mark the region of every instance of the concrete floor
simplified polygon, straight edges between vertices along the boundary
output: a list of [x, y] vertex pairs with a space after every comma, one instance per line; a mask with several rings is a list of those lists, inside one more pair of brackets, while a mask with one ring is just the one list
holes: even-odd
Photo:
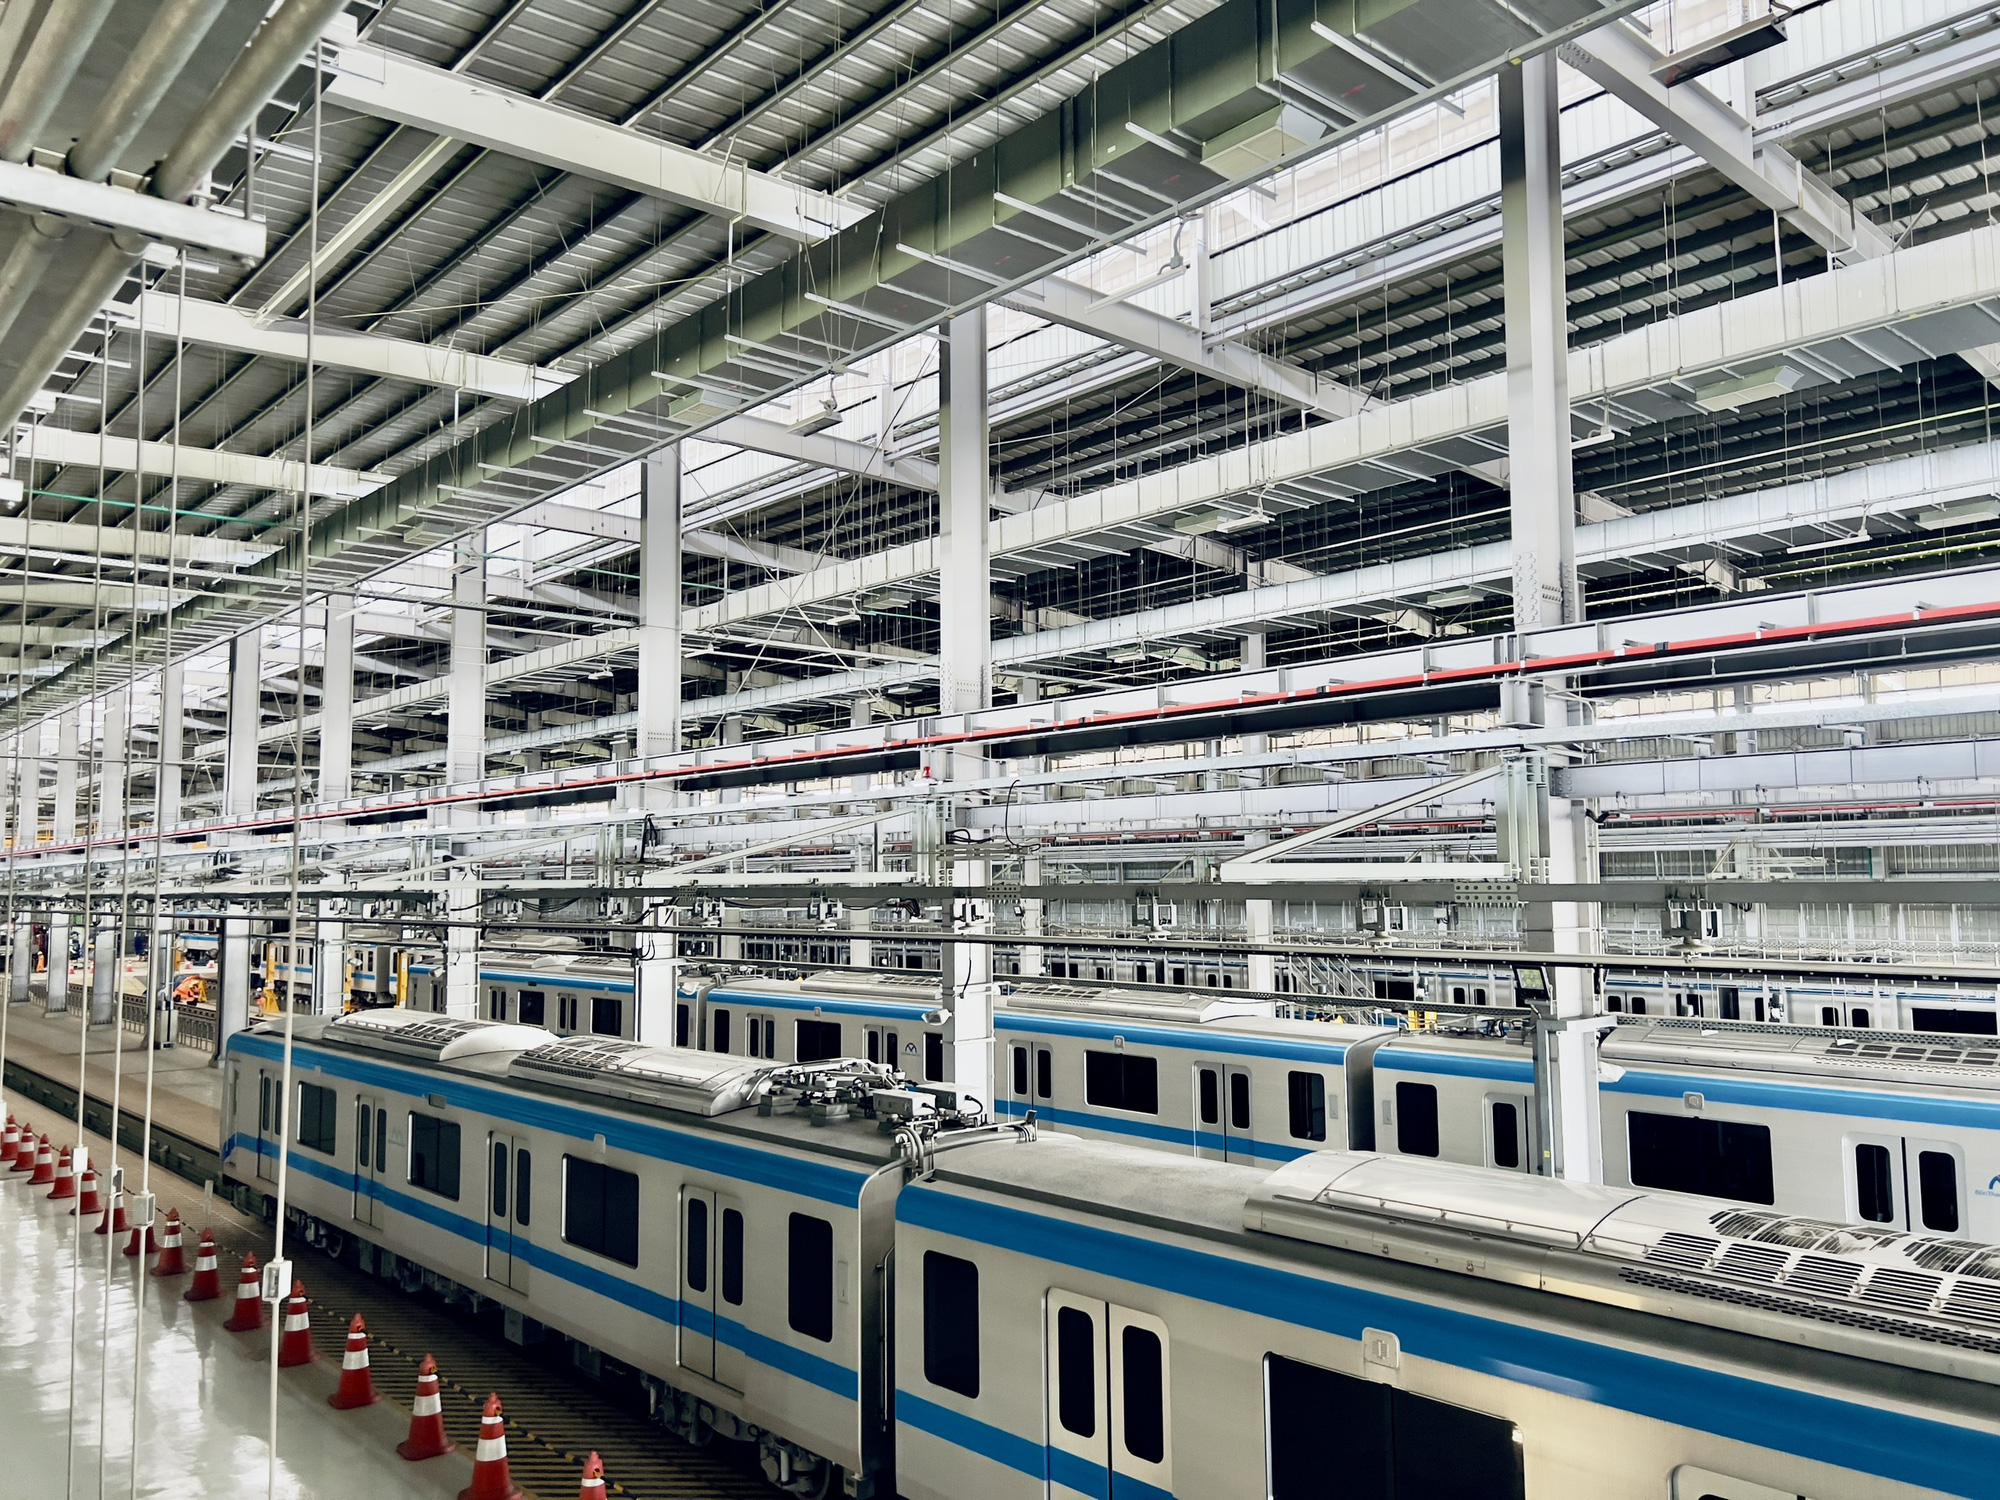
[[[77, 1256], [79, 1220], [11, 1173], [0, 1184], [0, 1455], [0, 1500], [48, 1500], [59, 1496], [226, 1497], [266, 1496], [270, 1335], [231, 1335], [221, 1328], [230, 1302], [184, 1304], [185, 1279], [148, 1281], [139, 1307], [137, 1261], [113, 1254], [106, 1299], [105, 1240], [84, 1231], [82, 1261]], [[337, 1414], [324, 1403], [339, 1378], [336, 1364], [324, 1362], [279, 1373], [277, 1496], [300, 1500], [455, 1496], [470, 1480], [470, 1463], [462, 1452], [410, 1465], [392, 1451], [407, 1430], [408, 1413], [389, 1404]], [[137, 1413], [137, 1481], [133, 1478], [135, 1333], [143, 1328], [143, 1401]]]

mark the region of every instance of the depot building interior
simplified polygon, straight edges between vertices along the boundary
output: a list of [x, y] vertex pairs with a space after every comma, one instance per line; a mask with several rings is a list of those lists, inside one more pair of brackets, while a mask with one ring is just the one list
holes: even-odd
[[[417, 1021], [540, 1045], [507, 1074], [559, 1091], [591, 1068], [672, 1071], [681, 1109], [701, 1067], [756, 1066], [701, 1107], [909, 1115], [912, 1182], [948, 1175], [950, 1130], [1026, 1130], [1264, 1170], [1285, 1176], [1337, 1155], [1435, 1158], [1549, 1191], [1656, 1191], [1981, 1247], [1992, 1153], [1949, 1134], [2000, 1057], [2000, 118], [2000, 11], [1955, 0], [858, 0], [4, 0], [0, 14], [0, 776], [7, 1025], [135, 1060], [168, 1044], [215, 1075], [215, 1182], [337, 1261], [430, 1263], [263, 1180], [321, 1131], [361, 1215], [362, 1171], [442, 1192], [442, 1124], [349, 1145], [349, 1097], [297, 1094], [295, 1051]], [[701, 1385], [622, 1353], [666, 1431], [744, 1441], [783, 1490], [970, 1500], [1028, 1472], [970, 1439], [989, 1331], [893, 1376], [892, 1448], [838, 1453]], [[1952, 1473], [1891, 1472], [1732, 1429], [1729, 1448], [1577, 1485], [1516, 1417], [1522, 1479], [1424, 1479], [1406, 1453], [1355, 1496], [1642, 1494], [1717, 1500], [1958, 1493]], [[1932, 1127], [1717, 1112], [1713, 1071], [1877, 1065]], [[1211, 1496], [1176, 1365], [1179, 1472], [1138, 1427], [1091, 1484], [1050, 1464], [1028, 1493]], [[1273, 1345], [1241, 1495], [1328, 1496], [1277, 1433], [1283, 1403], [1352, 1402]], [[638, 1266], [642, 1219], [619, 1228], [612, 1169], [588, 1166], [594, 1228], [559, 1240]], [[617, 1351], [487, 1260], [508, 1325]], [[1373, 1038], [1330, 1074], [1256, 1072], [1311, 1026]], [[1041, 1408], [974, 1426], [1086, 1463]], [[278, 1103], [249, 1126], [240, 1069], [256, 1056]], [[1410, 1365], [1364, 1339], [1363, 1377], [1395, 1386]], [[924, 1309], [986, 1295], [923, 1271]], [[1452, 1102], [1487, 1057], [1511, 1091]], [[476, 1201], [486, 1137], [464, 1136], [463, 1174]], [[1633, 1114], [1642, 1074], [1673, 1114]], [[1492, 1411], [1461, 1388], [1410, 1397]]]

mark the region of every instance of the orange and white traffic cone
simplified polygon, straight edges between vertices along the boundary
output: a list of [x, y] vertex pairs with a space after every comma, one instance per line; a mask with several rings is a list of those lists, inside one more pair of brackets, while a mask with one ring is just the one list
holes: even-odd
[[459, 1493], [458, 1500], [518, 1500], [522, 1493], [511, 1481], [506, 1449], [504, 1420], [498, 1394], [489, 1394], [483, 1409], [480, 1434], [475, 1454], [472, 1483]]
[[220, 1295], [217, 1255], [212, 1232], [204, 1228], [200, 1233], [192, 1282], [184, 1294], [184, 1301], [197, 1302], [217, 1299]]
[[313, 1363], [314, 1355], [307, 1302], [301, 1281], [294, 1279], [289, 1297], [284, 1304], [278, 1359], [280, 1369]]
[[77, 1194], [77, 1181], [71, 1147], [65, 1146], [61, 1150], [51, 1190], [46, 1196], [50, 1199], [74, 1199]]
[[109, 1214], [102, 1218], [93, 1233], [100, 1235], [124, 1234], [129, 1228], [122, 1194], [113, 1193]]
[[34, 1155], [32, 1174], [29, 1179], [29, 1186], [49, 1185], [55, 1181], [55, 1155], [45, 1132], [39, 1139]]
[[32, 1124], [23, 1123], [16, 1156], [13, 1165], [13, 1170], [17, 1172], [30, 1172], [34, 1168], [36, 1157], [36, 1143]]
[[169, 1277], [181, 1275], [186, 1270], [182, 1245], [182, 1229], [177, 1209], [169, 1209], [160, 1238], [159, 1257], [150, 1274], [155, 1277]]
[[130, 1258], [142, 1255], [142, 1242], [144, 1254], [150, 1255], [156, 1252], [158, 1247], [153, 1227], [149, 1224], [143, 1231], [133, 1226], [115, 1226], [129, 1229], [129, 1238], [122, 1253]]
[[599, 1454], [593, 1451], [586, 1460], [582, 1474], [579, 1500], [606, 1500], [606, 1488], [603, 1476], [603, 1467]]
[[406, 1440], [396, 1446], [398, 1454], [406, 1460], [418, 1461], [453, 1452], [455, 1447], [444, 1432], [441, 1413], [440, 1383], [434, 1359], [427, 1353], [421, 1362], [418, 1373], [409, 1432]]
[[380, 1399], [373, 1388], [364, 1318], [358, 1312], [351, 1320], [342, 1361], [342, 1371], [338, 1388], [328, 1399], [328, 1404], [338, 1410], [348, 1410], [374, 1404]]
[[4, 1128], [0, 1128], [0, 1165], [10, 1165], [15, 1161], [18, 1154], [21, 1133], [19, 1124], [12, 1115], [8, 1114], [5, 1119]]
[[260, 1280], [254, 1255], [246, 1253], [243, 1259], [234, 1308], [224, 1326], [227, 1331], [236, 1332], [256, 1331], [264, 1326], [264, 1317], [260, 1295]]
[[86, 1164], [81, 1176], [81, 1188], [77, 1207], [71, 1210], [71, 1216], [97, 1216], [102, 1214], [104, 1209], [98, 1186], [98, 1177], [93, 1168]]

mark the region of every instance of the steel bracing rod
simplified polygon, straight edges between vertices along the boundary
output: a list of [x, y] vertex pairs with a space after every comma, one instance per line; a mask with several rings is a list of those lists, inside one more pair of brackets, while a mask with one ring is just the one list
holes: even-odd
[[1247, 869], [1267, 864], [1316, 843], [1350, 833], [1422, 803], [1443, 800], [1501, 774], [1502, 766], [1497, 762], [1450, 779], [1411, 790], [1379, 804], [1344, 815], [1327, 824], [1254, 849], [1224, 863], [1219, 869], [1223, 878], [1240, 878]]

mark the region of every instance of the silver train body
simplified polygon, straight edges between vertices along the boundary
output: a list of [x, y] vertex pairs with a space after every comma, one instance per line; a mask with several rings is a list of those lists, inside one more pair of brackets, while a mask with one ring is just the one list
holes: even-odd
[[[927, 1141], [906, 1126], [920, 1095], [858, 1062], [883, 1087], [856, 1111], [773, 1105], [771, 1070], [689, 1049], [567, 1042], [516, 1024], [434, 1019], [400, 1012], [299, 1023], [289, 1111], [269, 1093], [281, 1045], [267, 1029], [231, 1038], [224, 1146], [230, 1178], [255, 1189], [281, 1132], [288, 1134], [295, 1212], [314, 1239], [349, 1242], [376, 1271], [508, 1309], [636, 1372], [675, 1431], [757, 1439], [769, 1476], [790, 1492], [997, 1500], [1317, 1500], [1325, 1495], [1573, 1499], [1611, 1495], [1852, 1500], [2000, 1494], [2000, 1254], [1953, 1240], [1867, 1232], [1720, 1204], [1332, 1149], [1271, 1170], [1029, 1130], [943, 1130]], [[445, 1125], [460, 1145], [447, 1195], [439, 1178]], [[529, 1207], [521, 1215], [521, 1151], [529, 1152]]]

